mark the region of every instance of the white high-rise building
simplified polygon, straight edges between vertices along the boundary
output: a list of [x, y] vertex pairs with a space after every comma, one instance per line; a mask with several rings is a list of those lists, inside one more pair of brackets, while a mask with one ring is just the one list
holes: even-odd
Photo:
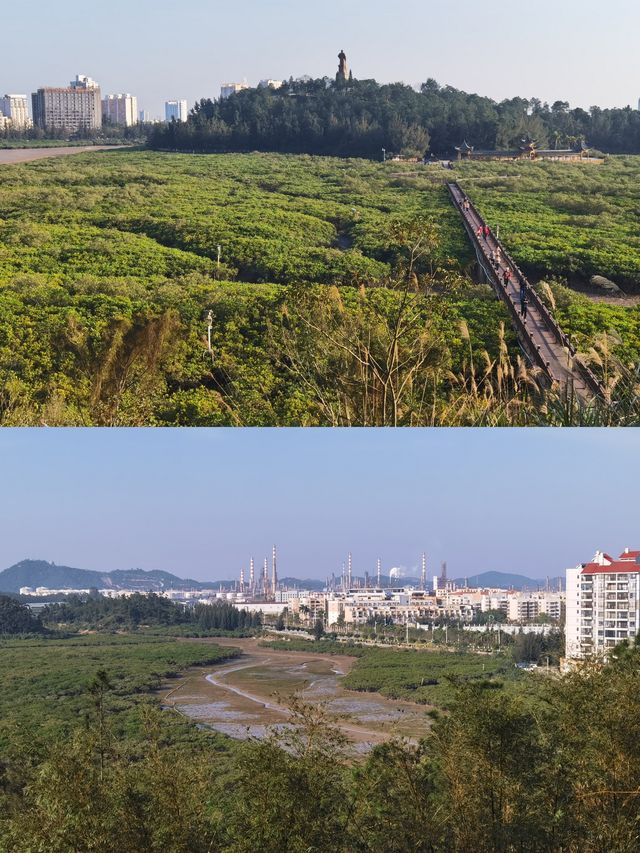
[[104, 96], [102, 103], [103, 117], [113, 124], [124, 126], [132, 126], [138, 123], [138, 108], [137, 97], [130, 94], [113, 94]]
[[27, 96], [18, 94], [7, 94], [0, 98], [0, 113], [11, 121], [11, 126], [15, 129], [25, 129], [31, 127], [32, 123], [29, 114]]
[[187, 100], [183, 99], [178, 100], [170, 100], [165, 103], [165, 118], [167, 122], [175, 121], [186, 122], [188, 115], [188, 107]]
[[582, 566], [577, 567], [566, 570], [566, 590], [565, 655], [568, 659], [580, 658], [580, 590]]
[[241, 83], [223, 83], [221, 87], [221, 99], [226, 99], [233, 95], [250, 88], [246, 81]]
[[102, 123], [102, 103], [99, 85], [90, 78], [83, 75], [77, 75], [67, 88], [42, 87], [32, 95], [33, 118], [36, 125], [44, 129], [65, 129], [72, 132], [101, 129]]
[[633, 641], [640, 632], [640, 551], [630, 551], [626, 549], [617, 560], [602, 552], [597, 552], [592, 561], [567, 571], [566, 657], [570, 659], [582, 659], [590, 657], [606, 657], [612, 648], [625, 640]]
[[281, 88], [283, 85], [283, 81], [279, 80], [266, 79], [259, 81], [258, 88], [268, 88], [276, 90]]

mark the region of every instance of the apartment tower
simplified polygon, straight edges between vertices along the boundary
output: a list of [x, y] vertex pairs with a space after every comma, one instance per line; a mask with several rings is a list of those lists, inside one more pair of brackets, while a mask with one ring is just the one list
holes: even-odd
[[99, 130], [102, 125], [102, 104], [99, 84], [88, 77], [79, 74], [66, 88], [43, 87], [32, 95], [33, 118], [35, 125], [43, 129], [62, 129], [72, 132]]

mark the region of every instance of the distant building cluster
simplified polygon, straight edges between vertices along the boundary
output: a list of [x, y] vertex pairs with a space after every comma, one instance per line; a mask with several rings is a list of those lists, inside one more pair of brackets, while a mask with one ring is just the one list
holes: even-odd
[[[101, 128], [104, 122], [117, 126], [130, 127], [140, 123], [155, 123], [161, 121], [143, 109], [139, 109], [137, 97], [129, 93], [108, 94], [102, 95], [100, 85], [88, 76], [79, 75], [65, 87], [40, 87], [31, 97], [32, 118], [29, 113], [29, 100], [26, 95], [6, 95], [0, 99], [0, 131], [9, 129], [24, 130], [34, 125], [43, 130], [65, 130], [69, 132], [87, 132]], [[164, 121], [168, 123], [175, 122], [186, 122], [188, 118], [188, 103], [184, 98], [165, 101]], [[226, 82], [221, 85], [220, 99], [225, 100], [234, 95], [252, 88], [246, 80], [242, 82]], [[283, 86], [284, 81], [266, 78], [259, 81], [258, 88], [277, 90]], [[338, 78], [347, 81], [348, 67], [345, 54], [341, 51]]]
[[616, 559], [603, 552], [597, 552], [592, 561], [566, 571], [567, 601], [566, 624], [566, 658], [571, 661], [595, 657], [606, 659], [617, 645], [625, 641], [634, 641], [640, 632], [640, 552], [627, 549]]
[[540, 592], [534, 593], [500, 589], [457, 588], [452, 582], [445, 588], [435, 588], [430, 591], [417, 589], [409, 586], [360, 588], [333, 592], [319, 592], [301, 591], [286, 603], [294, 614], [306, 614], [306, 621], [311, 624], [320, 617], [328, 630], [340, 626], [355, 627], [376, 622], [401, 625], [427, 623], [445, 619], [471, 623], [479, 614], [499, 611], [512, 623], [528, 623], [543, 615], [554, 622], [561, 618], [565, 599], [564, 592]]
[[[43, 130], [64, 130], [71, 133], [98, 131], [104, 123], [124, 127], [131, 127], [141, 123], [154, 123], [160, 121], [147, 111], [139, 109], [137, 97], [130, 93], [102, 94], [100, 85], [87, 75], [78, 75], [66, 87], [43, 86], [31, 95], [31, 115], [27, 95], [8, 94], [0, 98], [0, 132], [10, 129], [24, 130], [35, 126]], [[188, 102], [184, 99], [165, 101], [165, 120], [186, 122], [188, 117]]]
[[514, 590], [473, 588], [466, 583], [461, 587], [447, 579], [446, 563], [442, 564], [441, 575], [433, 577], [428, 589], [426, 555], [422, 555], [420, 578], [403, 580], [403, 570], [391, 568], [388, 579], [389, 585], [384, 585], [380, 560], [374, 576], [354, 577], [351, 553], [343, 566], [341, 576], [331, 575], [323, 591], [289, 589], [278, 584], [274, 549], [271, 578], [265, 559], [261, 573], [255, 574], [254, 560], [250, 561], [249, 577], [242, 569], [236, 588], [227, 595], [238, 607], [280, 614], [284, 608], [301, 624], [313, 625], [319, 618], [329, 631], [337, 626], [354, 627], [381, 620], [389, 624], [417, 624], [446, 618], [470, 623], [481, 613], [497, 611], [512, 623], [527, 623], [542, 617], [555, 621], [561, 620], [566, 595], [560, 590], [518, 591]]
[[[428, 579], [426, 554], [422, 555], [420, 578], [410, 578], [404, 569], [394, 568], [384, 577], [380, 559], [373, 576], [355, 577], [351, 553], [343, 565], [341, 575], [328, 577], [323, 590], [296, 588], [279, 580], [277, 548], [274, 544], [269, 558], [265, 557], [260, 564], [251, 558], [235, 582], [217, 588], [161, 588], [156, 581], [140, 581], [125, 588], [113, 587], [99, 590], [100, 596], [121, 597], [151, 592], [188, 606], [226, 601], [246, 610], [276, 617], [285, 612], [299, 625], [313, 626], [319, 618], [330, 631], [338, 626], [353, 627], [383, 620], [385, 624], [418, 625], [445, 619], [468, 624], [477, 622], [479, 614], [489, 614], [489, 619], [525, 626], [543, 617], [552, 622], [560, 621], [565, 607], [565, 593], [559, 589], [552, 589], [548, 581], [545, 589], [522, 591], [511, 589], [473, 587], [466, 581], [460, 585], [448, 579], [446, 562], [441, 564], [440, 574]], [[89, 589], [60, 589], [22, 587], [20, 595], [40, 598], [63, 595], [90, 595]]]

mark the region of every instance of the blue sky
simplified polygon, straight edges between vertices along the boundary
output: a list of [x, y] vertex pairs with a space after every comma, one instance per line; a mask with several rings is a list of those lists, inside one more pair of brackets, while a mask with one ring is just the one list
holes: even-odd
[[543, 578], [589, 558], [600, 548], [618, 553], [626, 546], [639, 548], [638, 485], [640, 481], [640, 431], [636, 430], [195, 430], [4, 430], [0, 430], [0, 467], [2, 471], [0, 569], [27, 557], [98, 570], [135, 567], [163, 569], [204, 580], [236, 577], [252, 555], [259, 560], [278, 543], [281, 575], [323, 578], [339, 568], [348, 551], [353, 550], [355, 572], [374, 571], [378, 554], [385, 566], [415, 566], [426, 549], [432, 570], [447, 559], [451, 576], [471, 576], [485, 570], [513, 571]]
[[198, 97], [218, 95], [221, 81], [311, 75], [335, 75], [339, 49], [346, 49], [356, 77], [417, 84], [430, 77], [466, 90], [501, 99], [518, 95], [551, 101], [565, 99], [583, 107], [637, 105], [640, 88], [640, 53], [637, 49], [640, 15], [638, 0], [538, 0], [533, 4], [521, 4], [508, 0], [458, 0], [454, 3], [409, 0], [397, 5], [384, 0], [333, 0], [304, 4], [290, 0], [244, 0], [243, 4], [207, 0], [98, 0], [86, 7], [70, 0], [21, 0], [3, 7], [0, 89], [27, 93], [42, 85], [64, 85], [77, 73], [89, 74], [100, 82], [105, 92], [133, 91], [143, 107], [158, 115], [165, 99], [184, 97], [192, 104]]

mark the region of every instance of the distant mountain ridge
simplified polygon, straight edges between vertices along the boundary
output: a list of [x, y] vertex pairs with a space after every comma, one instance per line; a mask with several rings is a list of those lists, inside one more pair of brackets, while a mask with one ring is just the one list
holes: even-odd
[[[496, 588], [522, 590], [524, 589], [533, 590], [546, 588], [546, 579], [534, 579], [519, 574], [488, 571], [477, 575], [469, 576], [455, 579], [454, 583], [458, 586], [464, 586], [466, 582], [470, 588]], [[564, 577], [549, 578], [550, 589], [557, 589], [559, 582], [564, 590]]]
[[42, 560], [24, 560], [5, 570], [0, 573], [0, 592], [18, 593], [21, 587], [46, 587], [52, 589], [113, 589], [130, 588], [145, 591], [160, 591], [164, 589], [183, 588], [203, 589], [213, 586], [219, 586], [220, 582], [205, 583], [189, 579], [182, 579], [170, 573], [158, 570], [146, 571], [138, 569], [118, 570], [106, 573], [58, 565]]
[[[109, 572], [101, 572], [57, 565], [49, 561], [28, 559], [20, 562], [0, 572], [0, 593], [8, 593], [17, 594], [22, 587], [57, 589], [134, 589], [143, 592], [158, 592], [168, 589], [189, 589], [198, 590], [223, 588], [229, 590], [234, 588], [236, 580], [201, 581], [181, 578], [171, 573], [159, 570], [146, 571], [139, 569], [117, 570]], [[318, 580], [305, 580], [290, 577], [280, 580], [283, 584], [293, 588], [319, 590], [324, 588], [326, 582]]]
[[[42, 560], [24, 560], [0, 572], [0, 593], [18, 593], [21, 587], [60, 589], [129, 589], [159, 592], [166, 589], [185, 588], [196, 590], [219, 588], [232, 589], [236, 582], [232, 580], [202, 581], [181, 578], [169, 572], [158, 570], [127, 569], [102, 572], [58, 565]], [[488, 571], [478, 575], [455, 579], [456, 585], [463, 586], [466, 580], [471, 588], [537, 589], [546, 587], [546, 580], [534, 579], [517, 574]], [[318, 591], [325, 587], [325, 582], [317, 579], [300, 579], [292, 577], [281, 578], [281, 583], [290, 588], [308, 589]], [[419, 578], [392, 579], [382, 575], [381, 580], [384, 587], [404, 585], [419, 586]], [[550, 578], [551, 589], [557, 588], [559, 582], [564, 586], [564, 578]], [[370, 586], [375, 583], [375, 577], [369, 577]], [[364, 584], [364, 578], [358, 578], [359, 583]], [[433, 582], [429, 579], [429, 589]]]

